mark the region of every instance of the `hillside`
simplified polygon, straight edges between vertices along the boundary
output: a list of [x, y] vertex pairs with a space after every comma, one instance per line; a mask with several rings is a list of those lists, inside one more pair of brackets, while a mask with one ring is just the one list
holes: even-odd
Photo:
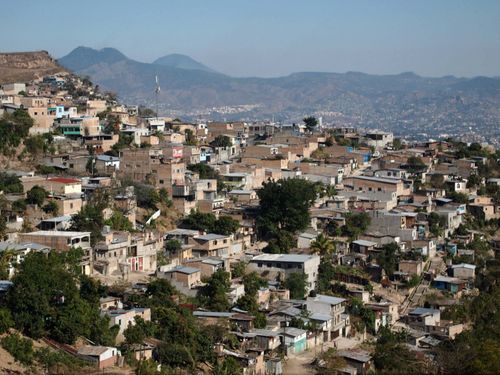
[[45, 51], [37, 51], [33, 52], [0, 53], [0, 84], [19, 82], [25, 82], [48, 75], [67, 72], [62, 66], [61, 66]]
[[133, 61], [115, 49], [94, 50], [89, 48], [80, 47], [59, 60], [60, 64], [79, 74], [88, 75], [103, 88], [117, 92], [125, 102], [153, 106], [154, 101], [155, 75], [159, 77], [161, 87], [160, 100], [160, 111], [165, 114], [181, 115], [188, 119], [202, 115], [215, 119], [269, 119], [273, 117], [280, 120], [299, 121], [304, 115], [314, 114], [338, 125], [352, 125], [360, 127], [379, 128], [395, 131], [401, 135], [409, 134], [426, 136], [455, 135], [473, 130], [476, 136], [496, 140], [500, 138], [500, 79], [487, 77], [463, 78], [448, 76], [437, 78], [422, 77], [410, 72], [392, 75], [373, 75], [356, 72], [342, 73], [303, 72], [275, 78], [236, 78], [210, 71], [180, 68], [171, 59], [167, 66]]

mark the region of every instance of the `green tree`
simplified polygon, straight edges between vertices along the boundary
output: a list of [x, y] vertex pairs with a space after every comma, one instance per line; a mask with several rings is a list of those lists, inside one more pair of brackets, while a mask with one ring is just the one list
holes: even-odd
[[309, 225], [310, 221], [309, 209], [318, 197], [318, 193], [316, 185], [306, 180], [296, 179], [281, 179], [277, 181], [273, 181], [265, 182], [262, 188], [257, 192], [260, 200], [260, 216], [258, 217], [257, 226], [261, 238], [274, 238], [279, 230], [284, 230], [291, 233], [304, 229]]
[[430, 233], [437, 237], [443, 235], [446, 224], [446, 219], [445, 217], [434, 212], [430, 213], [427, 217]]
[[2, 191], [6, 194], [13, 193], [22, 193], [23, 191], [23, 186], [20, 180], [17, 176], [13, 174], [9, 174], [4, 172], [0, 172], [0, 191]]
[[197, 141], [196, 137], [194, 133], [191, 129], [186, 129], [185, 132], [185, 143], [186, 145], [195, 146], [197, 145]]
[[28, 191], [26, 201], [30, 204], [35, 204], [41, 207], [48, 196], [48, 192], [42, 187], [36, 185]]
[[416, 173], [421, 171], [425, 169], [426, 167], [425, 163], [423, 161], [420, 157], [412, 156], [410, 156], [407, 161], [406, 166], [407, 164], [407, 168], [410, 173]]
[[112, 215], [109, 219], [105, 221], [105, 224], [110, 226], [113, 230], [124, 231], [133, 231], [133, 226], [132, 224], [126, 216], [120, 211], [114, 211]]
[[14, 326], [14, 323], [11, 312], [8, 309], [4, 308], [0, 308], [0, 334], [7, 332], [10, 328]]
[[323, 234], [321, 232], [311, 244], [310, 247], [313, 253], [318, 254], [323, 257], [331, 257], [335, 250], [335, 244], [327, 237]]
[[392, 146], [394, 150], [400, 150], [402, 147], [402, 143], [400, 138], [395, 138], [393, 141]]
[[322, 258], [318, 270], [318, 277], [316, 285], [317, 285], [317, 291], [320, 293], [327, 293], [327, 294], [331, 293], [332, 287], [331, 281], [334, 279], [335, 269], [332, 263], [329, 259]]
[[224, 147], [230, 147], [232, 146], [232, 142], [230, 138], [228, 136], [222, 135], [218, 135], [211, 143], [210, 141], [210, 146], [215, 147], [213, 148]]
[[295, 272], [287, 275], [284, 283], [285, 287], [290, 290], [290, 297], [293, 299], [303, 299], [306, 293], [307, 288], [308, 284], [307, 279], [307, 274], [300, 272]]
[[48, 214], [57, 215], [59, 210], [57, 203], [54, 201], [52, 200], [46, 203], [42, 208], [43, 211]]
[[383, 246], [380, 253], [377, 258], [377, 262], [385, 271], [387, 275], [392, 276], [397, 269], [398, 265], [398, 261], [399, 247], [394, 241]]
[[356, 239], [360, 234], [366, 231], [371, 222], [370, 216], [365, 212], [356, 213], [354, 212], [350, 212], [345, 215], [345, 225], [341, 229], [343, 235], [347, 236], [352, 239]]
[[237, 375], [241, 374], [241, 369], [239, 363], [232, 357], [228, 356], [227, 355], [221, 363], [217, 363], [212, 372], [213, 375]]
[[93, 204], [89, 203], [87, 205], [83, 206], [79, 213], [73, 215], [72, 220], [71, 230], [78, 231], [89, 231], [91, 234], [91, 244], [95, 245], [102, 237], [101, 231], [104, 225], [103, 208]]
[[205, 286], [204, 286], [199, 290], [198, 297], [205, 307], [213, 311], [226, 311], [230, 308], [227, 296], [230, 286], [230, 276], [229, 272], [219, 269], [209, 278]]
[[313, 116], [308, 116], [303, 119], [303, 121], [308, 131], [313, 132], [316, 128], [318, 125], [318, 120]]
[[189, 215], [182, 219], [180, 226], [184, 228], [189, 229], [197, 230], [205, 232], [210, 232], [213, 228], [217, 219], [214, 214], [210, 213], [203, 213], [197, 210], [195, 211], [193, 210]]
[[235, 234], [238, 230], [240, 226], [239, 222], [229, 216], [220, 216], [215, 222], [211, 230], [214, 233], [222, 235], [228, 235]]

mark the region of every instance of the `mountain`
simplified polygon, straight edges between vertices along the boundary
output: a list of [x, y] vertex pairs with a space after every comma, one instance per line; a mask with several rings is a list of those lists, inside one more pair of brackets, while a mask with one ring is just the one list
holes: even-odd
[[47, 51], [36, 51], [32, 52], [0, 53], [0, 84], [30, 81], [47, 75], [66, 72], [66, 70], [61, 66], [51, 57]]
[[215, 73], [216, 72], [212, 69], [195, 60], [188, 56], [180, 54], [170, 54], [159, 58], [154, 61], [153, 64], [172, 67], [181, 69], [190, 70], [198, 70]]
[[412, 72], [390, 75], [372, 75], [358, 72], [336, 73], [314, 72], [302, 72], [274, 78], [235, 78], [209, 70], [187, 69], [185, 63], [191, 59], [166, 58], [168, 65], [144, 63], [130, 59], [114, 49], [96, 50], [80, 47], [59, 60], [60, 64], [78, 74], [89, 76], [104, 89], [117, 92], [124, 102], [152, 106], [155, 101], [155, 75], [159, 77], [161, 89], [159, 96], [160, 110], [163, 114], [178, 115], [188, 119], [202, 116], [215, 119], [245, 119], [250, 120], [275, 118], [280, 120], [299, 121], [306, 115], [322, 116], [325, 122], [344, 125], [391, 130], [399, 134], [422, 134], [427, 137], [472, 130], [482, 137], [500, 139], [500, 103], [500, 79], [487, 77], [461, 78], [450, 76], [436, 78], [422, 77]]

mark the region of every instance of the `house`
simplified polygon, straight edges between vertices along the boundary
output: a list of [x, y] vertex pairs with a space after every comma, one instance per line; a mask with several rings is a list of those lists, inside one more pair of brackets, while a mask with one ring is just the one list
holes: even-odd
[[259, 273], [266, 271], [272, 271], [283, 272], [287, 275], [298, 272], [306, 274], [308, 283], [307, 290], [311, 290], [316, 288], [316, 283], [319, 265], [320, 261], [320, 257], [316, 255], [292, 254], [262, 254], [253, 257], [250, 261], [249, 266], [250, 269]]
[[333, 316], [330, 336], [326, 340], [330, 340], [340, 336], [346, 337], [350, 329], [348, 316], [344, 316], [346, 301], [345, 299], [336, 297], [318, 294], [314, 297], [307, 297], [306, 302], [307, 310], [313, 313], [318, 313]]
[[110, 320], [109, 323], [109, 327], [118, 326], [118, 332], [116, 338], [116, 343], [118, 344], [122, 343], [125, 339], [123, 334], [126, 329], [131, 325], [135, 325], [135, 318], [138, 317], [142, 318], [145, 321], [151, 321], [151, 308], [134, 308], [129, 310], [115, 309], [101, 311], [101, 314], [109, 316]]
[[420, 276], [422, 274], [423, 270], [423, 262], [419, 260], [400, 260], [398, 266], [399, 271], [402, 272], [412, 275]]
[[77, 351], [78, 355], [81, 356], [90, 358], [97, 363], [97, 367], [101, 370], [105, 368], [115, 366], [117, 363], [118, 358], [120, 354], [116, 347], [94, 346], [86, 345], [81, 347]]
[[192, 245], [192, 252], [194, 256], [201, 257], [211, 257], [215, 256], [224, 257], [231, 255], [231, 237], [217, 234], [209, 233], [209, 234], [190, 237], [188, 244]]
[[351, 243], [351, 247], [353, 252], [364, 254], [368, 254], [373, 252], [375, 247], [376, 247], [378, 243], [366, 240], [363, 240], [359, 239], [361, 240], [356, 240]]
[[407, 324], [411, 327], [417, 329], [425, 329], [425, 326], [434, 326], [439, 324], [440, 320], [440, 309], [435, 309], [419, 307], [410, 311], [406, 319]]
[[475, 277], [475, 272], [476, 266], [471, 264], [462, 263], [460, 264], [452, 265], [451, 268], [451, 273], [454, 278], [462, 279], [467, 280], [474, 279]]
[[119, 310], [123, 309], [123, 304], [121, 298], [117, 297], [109, 296], [105, 297], [100, 298], [99, 302], [99, 306], [100, 310], [107, 310], [114, 309]]
[[448, 291], [452, 293], [457, 293], [466, 288], [467, 282], [463, 280], [454, 277], [438, 276], [432, 281], [432, 286], [437, 289], [442, 290]]
[[372, 366], [373, 363], [371, 355], [367, 352], [362, 350], [340, 350], [336, 353], [339, 357], [343, 358], [347, 365], [356, 369], [356, 374], [367, 374]]
[[126, 275], [130, 272], [152, 272], [156, 270], [156, 260], [157, 252], [163, 249], [163, 238], [155, 236], [155, 234], [151, 232], [133, 234], [129, 232], [111, 231], [109, 227], [105, 226], [102, 232], [103, 240], [99, 241], [94, 247], [94, 264], [97, 270], [106, 276], [113, 275]]
[[91, 249], [90, 244], [90, 232], [62, 231], [34, 231], [36, 232], [23, 233], [19, 233], [18, 238], [19, 236], [20, 241], [36, 243], [49, 247], [58, 251], [66, 251], [72, 248], [81, 248], [84, 250]]
[[293, 327], [287, 327], [283, 329], [283, 335], [286, 348], [287, 348], [287, 352], [290, 352], [294, 354], [299, 354], [303, 352], [307, 349], [307, 331], [305, 330]]
[[201, 285], [201, 272], [198, 268], [182, 266], [177, 266], [163, 273], [158, 275], [161, 278], [165, 278], [169, 280], [174, 286], [184, 288], [191, 289], [197, 286]]

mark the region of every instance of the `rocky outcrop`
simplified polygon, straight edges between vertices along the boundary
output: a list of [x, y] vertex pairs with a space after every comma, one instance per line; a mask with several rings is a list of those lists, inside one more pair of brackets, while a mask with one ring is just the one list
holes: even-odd
[[19, 82], [27, 82], [48, 75], [68, 72], [52, 58], [47, 51], [36, 51], [33, 52], [0, 53], [0, 84]]

